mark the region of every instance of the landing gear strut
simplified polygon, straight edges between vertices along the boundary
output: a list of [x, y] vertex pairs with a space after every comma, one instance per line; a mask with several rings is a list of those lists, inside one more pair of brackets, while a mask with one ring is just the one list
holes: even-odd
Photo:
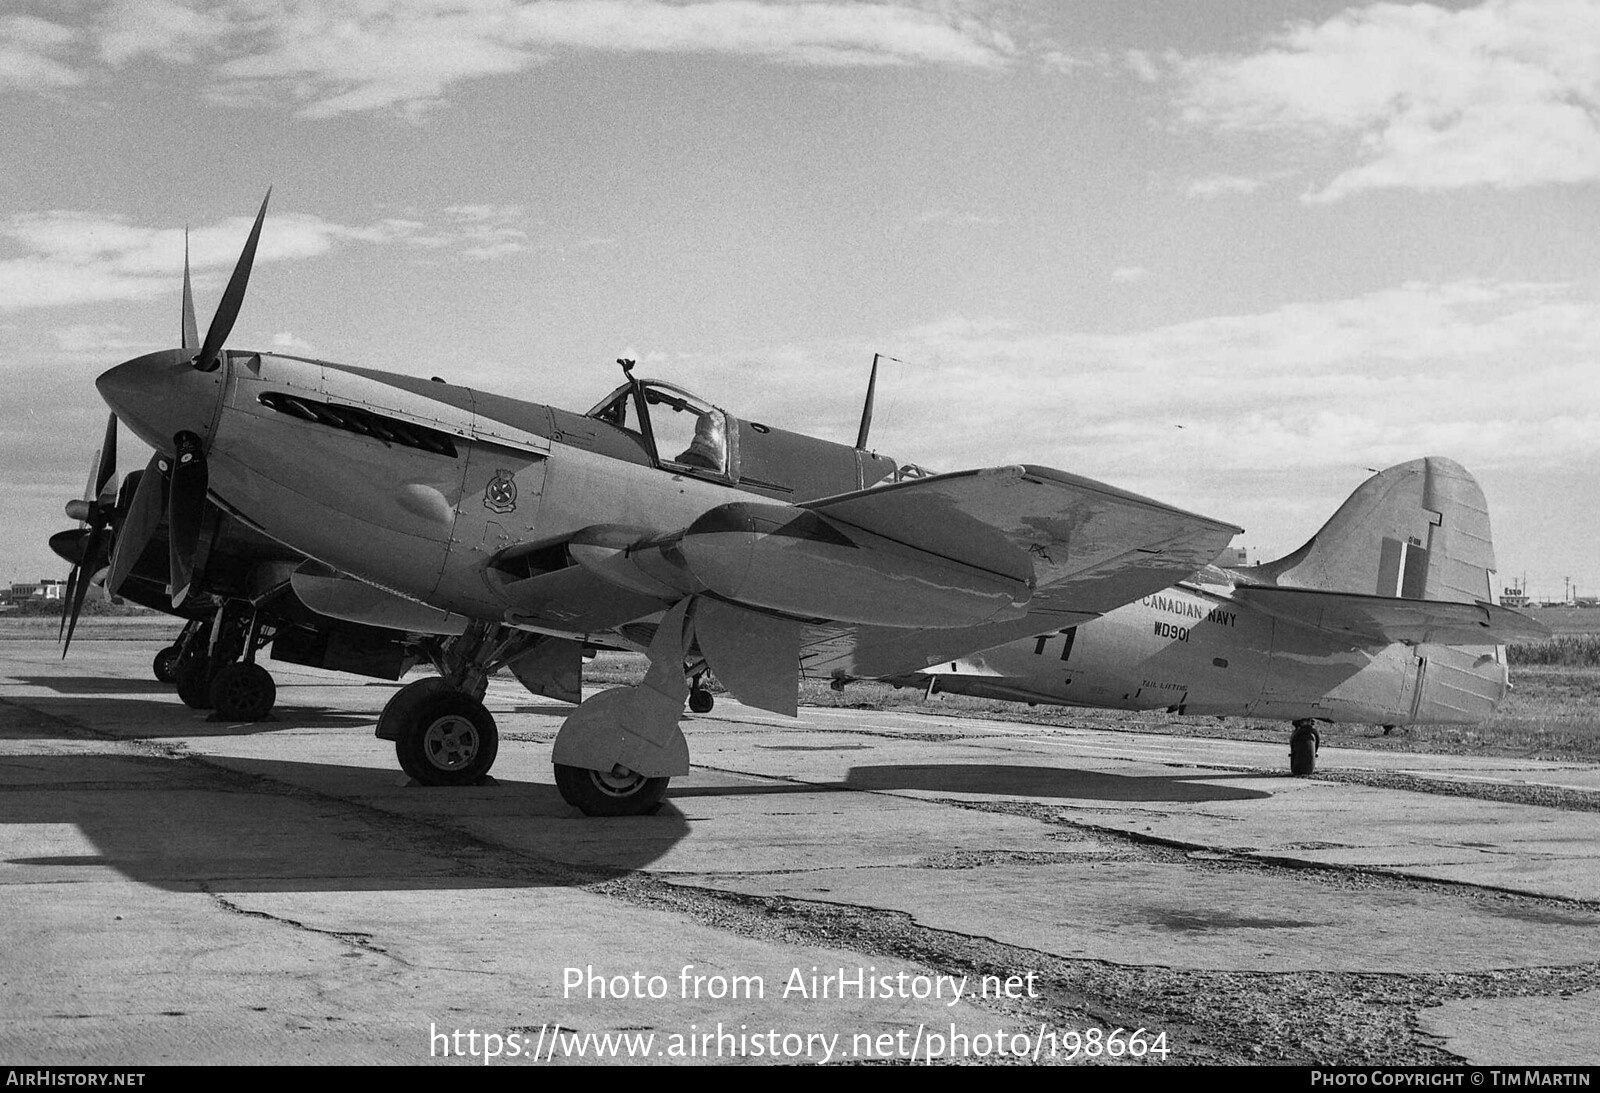
[[182, 654], [181, 646], [175, 644], [158, 651], [152, 663], [152, 672], [155, 679], [159, 682], [171, 685], [176, 682], [176, 670]]
[[158, 672], [163, 657], [176, 650], [173, 673], [179, 696], [191, 709], [214, 709], [219, 719], [235, 722], [251, 722], [265, 719], [275, 704], [276, 686], [269, 672], [255, 663], [255, 653], [275, 636], [275, 632], [262, 626], [255, 606], [239, 601], [224, 601], [212, 619], [192, 621], [185, 629], [178, 644], [157, 655]]
[[1293, 722], [1294, 729], [1290, 741], [1290, 766], [1291, 774], [1298, 777], [1308, 776], [1314, 773], [1317, 755], [1320, 745], [1320, 738], [1313, 719], [1301, 719]]
[[474, 623], [459, 637], [426, 640], [419, 646], [440, 673], [438, 677], [414, 681], [397, 691], [384, 708], [375, 731], [378, 738], [393, 741], [400, 766], [414, 781], [427, 786], [462, 786], [477, 783], [487, 775], [498, 753], [498, 730], [494, 719], [482, 702], [490, 675], [548, 639], [499, 625]]
[[208, 641], [211, 619], [189, 619], [172, 644], [158, 652], [152, 662], [152, 672], [157, 681], [168, 684], [176, 684], [179, 667], [185, 658], [204, 648]]
[[557, 787], [565, 801], [590, 816], [649, 815], [659, 807], [671, 777], [689, 772], [688, 748], [678, 723], [691, 690], [684, 676], [691, 642], [688, 614], [691, 600], [685, 599], [669, 610], [658, 625], [648, 650], [650, 666], [642, 683], [608, 690], [588, 698], [563, 722], [552, 751]]

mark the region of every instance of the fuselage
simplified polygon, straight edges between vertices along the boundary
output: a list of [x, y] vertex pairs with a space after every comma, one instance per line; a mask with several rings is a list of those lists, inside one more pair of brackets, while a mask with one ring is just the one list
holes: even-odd
[[1189, 714], [1390, 724], [1475, 723], [1487, 719], [1507, 692], [1507, 670], [1497, 648], [1393, 644], [1364, 647], [1334, 633], [1273, 618], [1230, 597], [1228, 584], [1208, 586], [1184, 584], [1144, 598], [1068, 631], [1009, 644], [928, 668], [921, 676], [936, 678], [936, 690], [1016, 701], [1134, 710], [1165, 709]]
[[[631, 379], [587, 415], [445, 383], [273, 354], [228, 352], [215, 372], [196, 372], [187, 361], [194, 354], [179, 350], [148, 355], [112, 369], [99, 379], [100, 390], [122, 420], [152, 446], [169, 451], [179, 429], [195, 432], [206, 446], [211, 497], [241, 520], [307, 556], [397, 595], [470, 618], [528, 624], [553, 631], [587, 632], [601, 616], [585, 614], [566, 626], [545, 575], [574, 565], [567, 543], [584, 530], [589, 541], [623, 547], [685, 529], [702, 513], [733, 502], [792, 504], [861, 488], [897, 476], [896, 464], [885, 457], [734, 417], [670, 385]], [[623, 617], [647, 604], [638, 599], [619, 604], [611, 614]], [[667, 601], [683, 589], [664, 589]]]

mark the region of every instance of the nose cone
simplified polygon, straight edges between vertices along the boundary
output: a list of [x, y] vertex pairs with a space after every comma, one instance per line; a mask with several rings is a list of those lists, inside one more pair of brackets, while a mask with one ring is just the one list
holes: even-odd
[[173, 449], [173, 436], [186, 429], [209, 441], [220, 406], [226, 366], [210, 372], [198, 372], [192, 366], [193, 350], [174, 349], [155, 352], [120, 364], [99, 376], [95, 383], [102, 396], [121, 421], [150, 446], [169, 452]]

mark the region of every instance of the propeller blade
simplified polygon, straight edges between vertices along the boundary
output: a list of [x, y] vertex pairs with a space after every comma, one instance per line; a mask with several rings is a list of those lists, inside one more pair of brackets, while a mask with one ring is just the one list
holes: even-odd
[[190, 276], [189, 248], [188, 231], [186, 227], [185, 234], [185, 261], [183, 286], [182, 349], [198, 349], [201, 344], [198, 332]]
[[82, 496], [67, 503], [66, 512], [69, 518], [77, 520], [81, 528], [86, 524], [98, 494], [96, 483], [101, 459], [101, 452], [97, 451], [91, 458], [88, 474]]
[[133, 567], [145, 552], [167, 508], [167, 480], [161, 465], [165, 458], [158, 453], [152, 457], [137, 483], [131, 503], [116, 533], [110, 571], [106, 583], [107, 594], [116, 595]]
[[75, 568], [69, 580], [70, 615], [64, 616], [67, 620], [67, 625], [61, 658], [65, 659], [94, 573], [105, 564], [103, 556], [107, 547], [107, 537], [105, 533], [105, 525], [101, 523], [92, 526], [88, 541], [84, 549], [83, 561]]
[[116, 472], [117, 419], [114, 413], [109, 415], [97, 470], [94, 498], [99, 498], [105, 491], [108, 482]]
[[193, 565], [207, 501], [208, 473], [200, 437], [185, 430], [175, 435], [176, 455], [173, 463], [168, 498], [169, 548], [169, 584], [174, 608], [181, 605], [189, 593], [193, 577]]
[[233, 326], [242, 305], [271, 191], [269, 187], [246, 244], [206, 334], [200, 353], [195, 362], [195, 369], [209, 373], [217, 367], [218, 356]]
[[[74, 564], [70, 572], [62, 604], [62, 612], [58, 629], [58, 642], [64, 638], [71, 603], [73, 599], [82, 562]], [[63, 659], [66, 654], [63, 650]]]
[[69, 573], [58, 640], [64, 640], [63, 653], [65, 657], [92, 575], [103, 562], [97, 562], [96, 553], [106, 550], [106, 529], [116, 502], [116, 461], [117, 419], [114, 413], [109, 415], [101, 449], [92, 460], [83, 500], [69, 502], [66, 508], [68, 516], [79, 520], [80, 528], [86, 523], [90, 530], [80, 558]]

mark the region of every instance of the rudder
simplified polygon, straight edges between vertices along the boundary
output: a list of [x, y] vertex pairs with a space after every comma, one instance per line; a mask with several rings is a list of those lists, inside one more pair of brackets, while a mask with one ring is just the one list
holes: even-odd
[[1486, 500], [1477, 482], [1462, 466], [1444, 457], [1426, 457], [1383, 470], [1361, 485], [1312, 539], [1286, 557], [1239, 571], [1245, 576], [1262, 583], [1287, 587], [1450, 602], [1494, 602], [1492, 574], [1495, 564]]

